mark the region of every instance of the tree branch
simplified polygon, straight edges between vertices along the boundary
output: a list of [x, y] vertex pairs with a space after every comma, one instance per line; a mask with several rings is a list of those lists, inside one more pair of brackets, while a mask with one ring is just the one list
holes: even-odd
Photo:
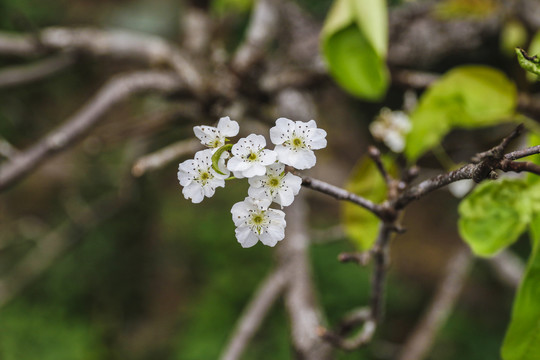
[[52, 75], [72, 65], [75, 61], [73, 54], [67, 53], [62, 53], [28, 65], [15, 66], [8, 68], [0, 69], [0, 88], [6, 88], [25, 84], [40, 80], [44, 78]]
[[0, 55], [34, 56], [53, 51], [72, 51], [87, 54], [98, 57], [108, 57], [121, 60], [125, 59], [153, 64], [168, 64], [184, 82], [186, 87], [198, 96], [202, 96], [206, 91], [202, 75], [186, 54], [176, 47], [161, 38], [144, 34], [126, 31], [115, 30], [107, 31], [89, 28], [71, 28], [52, 27], [41, 30], [38, 34], [38, 42], [34, 35], [15, 35], [0, 31]]
[[273, 271], [263, 280], [239, 319], [227, 345], [219, 358], [221, 360], [235, 360], [239, 359], [252, 338], [261, 325], [266, 315], [276, 301], [286, 285], [286, 277], [283, 269], [278, 269]]
[[447, 263], [445, 273], [431, 302], [417, 326], [407, 340], [398, 359], [401, 360], [423, 360], [429, 352], [440, 329], [444, 325], [454, 306], [462, 289], [473, 260], [469, 250], [466, 247], [462, 246]]
[[117, 103], [133, 94], [151, 91], [155, 92], [168, 93], [179, 90], [183, 87], [183, 83], [177, 78], [173, 72], [153, 71], [138, 72], [117, 76], [112, 79], [91, 99], [75, 114], [62, 125], [27, 150], [22, 151], [0, 166], [0, 190], [4, 189], [32, 171], [49, 157], [67, 148], [88, 133], [92, 127], [98, 123], [104, 113]]

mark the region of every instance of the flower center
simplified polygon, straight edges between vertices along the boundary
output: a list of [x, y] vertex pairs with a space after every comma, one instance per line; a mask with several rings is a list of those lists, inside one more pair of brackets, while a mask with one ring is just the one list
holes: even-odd
[[302, 139], [301, 139], [297, 137], [293, 139], [292, 140], [292, 145], [296, 147], [299, 147], [303, 145], [303, 143]]
[[277, 187], [279, 184], [279, 179], [275, 178], [270, 178], [268, 182], [269, 186], [273, 187]]
[[248, 160], [252, 161], [256, 160], [258, 156], [257, 155], [255, 152], [253, 152], [248, 156]]
[[261, 225], [263, 221], [263, 217], [260, 215], [255, 215], [252, 220], [254, 224]]

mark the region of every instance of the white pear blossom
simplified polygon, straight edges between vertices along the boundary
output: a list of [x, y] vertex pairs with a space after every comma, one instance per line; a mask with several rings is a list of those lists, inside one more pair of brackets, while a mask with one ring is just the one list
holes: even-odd
[[231, 210], [233, 220], [236, 227], [235, 233], [238, 241], [243, 248], [252, 247], [259, 241], [268, 246], [274, 247], [278, 242], [284, 238], [284, 229], [286, 224], [284, 211], [269, 208], [271, 201], [267, 199], [254, 199], [247, 196], [244, 201], [234, 204]]
[[215, 150], [225, 145], [226, 137], [233, 137], [237, 135], [239, 131], [239, 126], [237, 122], [227, 117], [229, 116], [220, 118], [217, 127], [207, 126], [206, 125], [200, 126], [195, 126], [193, 129], [196, 136], [201, 142], [204, 145]]
[[212, 150], [208, 149], [196, 153], [194, 159], [187, 160], [179, 164], [178, 179], [183, 188], [182, 193], [186, 199], [191, 199], [193, 203], [200, 203], [204, 198], [213, 196], [216, 188], [225, 186], [225, 179], [229, 176], [229, 172], [224, 169], [223, 158], [218, 164], [220, 169], [225, 175], [219, 174], [212, 168]]
[[279, 161], [287, 165], [293, 166], [298, 169], [308, 169], [314, 166], [316, 162], [316, 158], [313, 150], [321, 149], [327, 146], [327, 142], [325, 138], [327, 134], [325, 130], [317, 128], [316, 122], [312, 120], [305, 122], [298, 121], [294, 122], [286, 118], [280, 118], [276, 120], [276, 125], [270, 129], [270, 137], [272, 142], [276, 145], [275, 149]]
[[233, 156], [227, 163], [227, 168], [234, 173], [234, 176], [238, 178], [250, 178], [254, 176], [263, 176], [266, 172], [266, 166], [276, 162], [276, 154], [273, 150], [264, 149], [266, 142], [265, 138], [261, 135], [250, 134], [248, 137], [240, 139], [236, 144], [232, 146], [231, 152]]
[[403, 151], [405, 147], [405, 138], [407, 133], [410, 132], [412, 126], [409, 118], [407, 114], [401, 111], [392, 111], [387, 108], [383, 108], [376, 120], [371, 123], [369, 129], [374, 138], [383, 142], [394, 152], [399, 153]]
[[249, 179], [250, 188], [248, 189], [248, 193], [252, 198], [263, 199], [268, 199], [275, 202], [283, 207], [288, 206], [293, 202], [295, 194], [297, 195], [301, 187], [302, 179], [299, 177], [290, 173], [284, 174], [285, 165], [281, 163], [275, 163], [267, 167], [266, 174], [262, 176], [256, 176]]
[[457, 198], [462, 198], [469, 193], [470, 190], [474, 187], [475, 183], [472, 179], [465, 179], [463, 180], [462, 180], [450, 183], [448, 187], [449, 190], [452, 195]]

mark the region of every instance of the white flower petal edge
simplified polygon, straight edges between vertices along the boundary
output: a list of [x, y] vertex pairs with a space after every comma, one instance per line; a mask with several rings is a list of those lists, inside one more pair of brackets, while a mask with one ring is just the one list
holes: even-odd
[[264, 149], [266, 142], [265, 138], [261, 135], [252, 134], [245, 138], [242, 138], [232, 147], [231, 152], [233, 156], [227, 163], [227, 168], [234, 173], [234, 176], [238, 178], [250, 178], [254, 176], [263, 176], [266, 172], [266, 166], [276, 162], [277, 155], [273, 150]]
[[298, 121], [294, 122], [286, 118], [280, 118], [276, 120], [276, 125], [270, 129], [270, 136], [272, 143], [276, 145], [275, 150], [277, 154], [278, 161], [301, 170], [310, 168], [314, 166], [316, 162], [316, 158], [312, 150], [322, 149], [327, 146], [326, 136], [327, 134], [325, 130], [317, 128], [316, 122], [312, 120], [305, 122]]
[[229, 116], [220, 118], [217, 127], [208, 126], [204, 125], [200, 126], [196, 126], [193, 128], [195, 135], [201, 142], [204, 145], [215, 150], [225, 145], [226, 137], [232, 137], [237, 135], [239, 131], [239, 126], [237, 122], [227, 117]]
[[237, 227], [235, 231], [236, 237], [241, 246], [245, 248], [254, 246], [259, 241], [268, 246], [274, 246], [285, 237], [284, 231], [286, 224], [284, 211], [269, 208], [271, 201], [267, 199], [254, 199], [247, 196], [244, 201], [234, 204], [231, 211], [233, 221]]
[[[180, 183], [183, 187], [182, 193], [186, 199], [191, 199], [193, 203], [200, 203], [204, 198], [213, 196], [217, 187], [225, 187], [225, 180], [229, 175], [227, 170], [225, 175], [219, 174], [212, 168], [212, 150], [208, 149], [195, 153], [195, 159], [187, 160], [179, 164], [179, 169], [177, 175]], [[225, 160], [221, 159], [219, 165]], [[225, 166], [220, 166], [221, 170]]]
[[281, 163], [275, 163], [267, 167], [266, 174], [263, 176], [256, 176], [249, 179], [250, 188], [248, 190], [249, 197], [260, 199], [268, 199], [275, 202], [283, 207], [291, 205], [296, 195], [297, 195], [301, 187], [302, 179], [299, 177], [290, 173], [284, 174], [285, 165]]
[[407, 114], [401, 111], [392, 111], [387, 108], [382, 108], [377, 118], [370, 124], [369, 129], [375, 139], [382, 141], [394, 152], [399, 153], [404, 150], [406, 143], [406, 136], [410, 131], [412, 127], [410, 120]]

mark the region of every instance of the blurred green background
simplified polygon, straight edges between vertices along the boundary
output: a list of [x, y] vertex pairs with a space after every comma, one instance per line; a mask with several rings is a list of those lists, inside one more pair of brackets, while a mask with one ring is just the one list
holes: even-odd
[[[0, 196], [0, 278], [10, 278], [22, 260], [48, 236], [63, 238], [67, 250], [16, 296], [0, 308], [0, 358], [6, 360], [176, 359], [181, 360], [216, 359], [229, 337], [236, 320], [259, 283], [273, 266], [273, 250], [260, 245], [244, 250], [236, 242], [229, 208], [246, 194], [246, 184], [234, 183], [197, 206], [184, 199], [176, 178], [177, 162], [135, 180], [130, 173], [133, 162], [140, 156], [178, 140], [191, 137], [193, 124], [212, 124], [218, 118], [186, 116], [179, 101], [152, 96], [141, 96], [115, 107], [96, 130], [75, 147], [58, 156]], [[353, 353], [337, 352], [340, 359], [390, 359], [407, 337], [429, 301], [452, 250], [460, 243], [455, 229], [457, 200], [444, 191], [411, 207], [403, 223], [410, 230], [395, 243], [386, 294], [386, 317], [372, 345]], [[135, 65], [84, 57], [73, 66], [55, 76], [32, 84], [0, 91], [0, 135], [21, 149], [29, 146], [77, 110], [113, 74], [133, 69]], [[85, 26], [129, 29], [162, 36], [174, 42], [179, 39], [179, 20], [186, 4], [172, 0], [49, 0], [0, 0], [0, 30], [28, 33], [47, 26]], [[429, 359], [496, 360], [510, 313], [513, 291], [500, 284], [486, 262], [476, 261], [458, 305], [439, 336]], [[319, 297], [330, 324], [334, 324], [349, 310], [368, 302], [370, 270], [336, 261], [337, 254], [354, 249], [347, 239], [337, 238], [328, 243], [313, 245], [310, 251]], [[336, 158], [341, 171], [330, 177], [340, 185], [368, 143], [367, 126], [378, 107], [348, 99], [344, 94], [334, 94], [335, 89], [320, 92], [321, 118], [316, 120], [329, 131], [329, 149], [321, 153], [323, 169]], [[242, 358], [263, 360], [292, 359], [288, 322], [280, 299]], [[312, 227], [320, 231], [340, 225], [340, 209], [334, 200], [317, 195], [310, 197]], [[226, 21], [240, 36], [247, 23], [249, 2], [237, 1], [237, 10], [230, 12], [226, 0], [213, 3], [214, 17], [227, 17]], [[302, 1], [298, 2], [321, 21], [331, 1]], [[19, 58], [2, 58], [2, 67], [21, 63]], [[85, 212], [96, 205], [102, 210], [90, 215]], [[516, 250], [526, 253], [528, 249], [521, 242]], [[471, 139], [482, 137], [474, 132]], [[459, 140], [464, 134], [453, 134]]]

